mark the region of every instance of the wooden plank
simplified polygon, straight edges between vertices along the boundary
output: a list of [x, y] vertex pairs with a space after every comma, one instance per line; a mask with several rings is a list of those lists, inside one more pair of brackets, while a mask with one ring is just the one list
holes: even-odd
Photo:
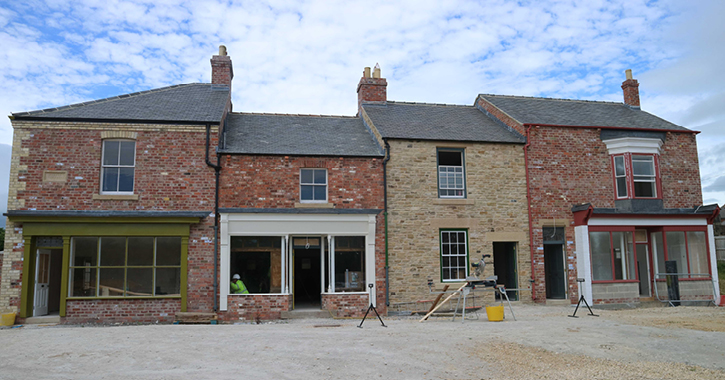
[[424, 321], [434, 312], [446, 302], [456, 294], [460, 292], [466, 285], [467, 287], [467, 283], [465, 284], [464, 284], [457, 290], [450, 295], [442, 302], [427, 314], [418, 322], [422, 322]]
[[446, 284], [443, 289], [442, 294], [441, 292], [433, 302], [428, 312], [430, 312], [435, 308], [445, 292], [448, 290], [449, 286], [450, 285]]

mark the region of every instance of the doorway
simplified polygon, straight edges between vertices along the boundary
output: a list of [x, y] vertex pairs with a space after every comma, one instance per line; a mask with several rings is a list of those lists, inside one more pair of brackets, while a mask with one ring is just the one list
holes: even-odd
[[546, 289], [546, 299], [567, 299], [566, 290], [567, 283], [566, 266], [566, 262], [564, 253], [565, 235], [565, 227], [543, 227], [544, 258], [545, 275]]
[[305, 308], [321, 308], [321, 253], [319, 248], [313, 249], [303, 249], [294, 248], [294, 276], [293, 287], [294, 309]]
[[35, 263], [35, 283], [33, 297], [33, 316], [35, 317], [59, 313], [60, 307], [60, 298], [62, 267], [62, 249], [38, 248], [36, 252]]
[[[512, 242], [493, 242], [493, 251], [494, 273], [497, 277], [497, 284], [504, 285], [506, 289], [514, 289], [518, 288], [517, 274], [516, 247], [516, 243]], [[506, 294], [510, 301], [518, 301], [518, 291], [514, 290], [507, 290]], [[502, 296], [496, 291], [496, 300]]]

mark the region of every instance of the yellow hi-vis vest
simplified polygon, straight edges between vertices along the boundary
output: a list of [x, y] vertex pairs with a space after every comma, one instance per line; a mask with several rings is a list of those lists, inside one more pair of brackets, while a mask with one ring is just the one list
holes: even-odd
[[249, 292], [244, 284], [241, 280], [237, 280], [236, 283], [232, 281], [230, 288], [232, 294], [249, 294]]

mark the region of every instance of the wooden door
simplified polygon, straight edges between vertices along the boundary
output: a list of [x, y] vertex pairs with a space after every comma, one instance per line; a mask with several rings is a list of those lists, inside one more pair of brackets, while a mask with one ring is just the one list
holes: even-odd
[[36, 277], [35, 286], [34, 309], [33, 315], [37, 316], [48, 315], [48, 298], [49, 294], [50, 272], [51, 256], [49, 250], [41, 249], [37, 250], [36, 263]]

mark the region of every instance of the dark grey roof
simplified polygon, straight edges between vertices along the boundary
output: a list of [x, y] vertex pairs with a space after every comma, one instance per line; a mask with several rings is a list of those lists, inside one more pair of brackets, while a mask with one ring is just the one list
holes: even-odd
[[200, 83], [177, 85], [76, 104], [67, 106], [12, 114], [15, 119], [68, 119], [75, 120], [82, 119], [99, 120], [181, 122], [198, 122], [219, 123], [223, 115], [229, 94], [229, 87]]
[[333, 116], [297, 115], [242, 113], [230, 113], [227, 117], [223, 153], [250, 154], [331, 156], [369, 156], [379, 157], [383, 155], [382, 150], [364, 125], [361, 119], [356, 117]]
[[622, 103], [530, 97], [482, 94], [478, 96], [488, 101], [522, 124], [533, 124], [602, 127], [631, 128], [661, 130], [686, 131], [690, 130], [667, 121], [637, 108], [630, 107]]
[[219, 213], [267, 213], [290, 214], [374, 214], [378, 214], [384, 210], [381, 209], [333, 209], [328, 208], [314, 209], [302, 208], [298, 209], [282, 208], [220, 208]]
[[[710, 215], [720, 207], [716, 204], [712, 204], [691, 208], [663, 208], [658, 210], [638, 211], [632, 211], [615, 208], [598, 208], [592, 207], [592, 214], [601, 214], [608, 215], [610, 214], [633, 215], [700, 215], [705, 216]], [[591, 206], [590, 202], [585, 204], [582, 204], [573, 206], [571, 210], [573, 212], [577, 212], [586, 210]]]
[[125, 217], [134, 218], [143, 217], [154, 218], [177, 217], [203, 218], [210, 215], [211, 211], [123, 211], [101, 210], [63, 210], [59, 211], [53, 210], [9, 210], [3, 215], [12, 217], [17, 216], [61, 217]]
[[386, 105], [370, 104], [363, 105], [364, 110], [380, 133], [384, 138], [434, 140], [516, 143], [523, 143], [523, 138], [495, 121], [473, 106], [396, 102], [388, 101]]

